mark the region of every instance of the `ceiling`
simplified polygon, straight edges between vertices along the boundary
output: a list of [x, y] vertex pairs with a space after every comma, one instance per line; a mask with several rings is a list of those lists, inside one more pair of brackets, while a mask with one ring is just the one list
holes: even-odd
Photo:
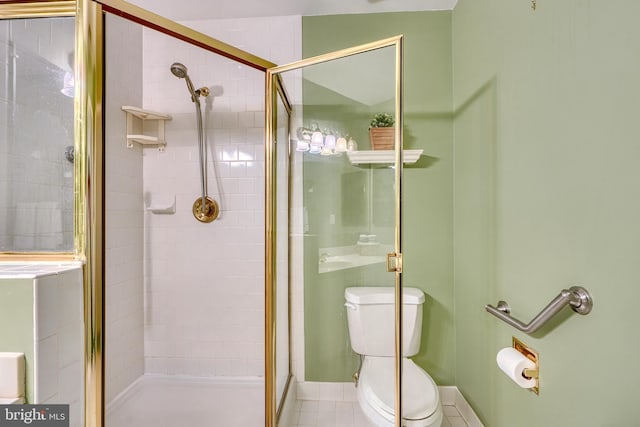
[[171, 19], [180, 21], [189, 20], [275, 16], [301, 15], [305, 16], [341, 14], [439, 10], [452, 10], [458, 0], [219, 0], [215, 1], [209, 0], [129, 0], [129, 2]]

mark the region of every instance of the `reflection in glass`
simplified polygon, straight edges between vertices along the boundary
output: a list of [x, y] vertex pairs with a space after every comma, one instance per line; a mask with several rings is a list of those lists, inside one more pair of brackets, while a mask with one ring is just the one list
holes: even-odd
[[277, 201], [277, 208], [276, 219], [277, 223], [276, 250], [276, 408], [282, 404], [287, 383], [290, 374], [289, 309], [289, 212], [288, 198], [289, 178], [289, 116], [280, 96], [278, 96], [276, 139], [277, 174], [276, 183], [278, 189], [276, 193]]
[[[331, 383], [344, 387], [353, 387], [352, 378], [359, 368], [361, 357], [351, 348], [345, 305], [345, 289], [369, 286], [394, 287], [395, 276], [386, 272], [386, 254], [394, 250], [395, 225], [395, 172], [388, 165], [352, 164], [347, 153], [358, 149], [371, 150], [368, 130], [372, 117], [381, 112], [395, 114], [396, 86], [395, 65], [395, 47], [387, 47], [282, 73], [285, 81], [301, 82], [300, 97], [293, 99], [292, 141], [290, 217], [292, 223], [290, 238], [291, 282], [293, 374], [298, 382]], [[383, 388], [393, 397], [393, 374]], [[285, 416], [278, 424], [282, 427], [288, 427]], [[392, 316], [388, 323], [393, 331], [394, 320]], [[353, 402], [353, 410], [359, 410], [358, 404]], [[342, 400], [337, 394], [334, 398], [328, 400]], [[393, 354], [393, 344], [388, 351]]]
[[72, 95], [74, 35], [74, 18], [42, 18], [38, 19], [0, 21], [0, 87], [0, 191], [0, 251], [42, 252], [47, 251], [68, 252], [73, 249], [73, 164], [65, 154], [65, 148], [74, 145], [73, 99], [67, 95]]

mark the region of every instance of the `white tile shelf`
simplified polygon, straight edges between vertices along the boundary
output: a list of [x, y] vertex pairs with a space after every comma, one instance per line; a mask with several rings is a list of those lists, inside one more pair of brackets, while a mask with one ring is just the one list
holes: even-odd
[[[153, 146], [158, 147], [160, 151], [164, 151], [166, 145], [165, 134], [165, 122], [172, 119], [170, 115], [131, 106], [121, 106], [122, 110], [126, 112], [127, 116], [127, 147], [132, 148], [134, 142], [145, 146]], [[158, 127], [157, 136], [152, 136], [141, 133], [135, 131], [141, 132], [143, 127], [142, 122], [149, 120], [156, 121]]]
[[[362, 151], [352, 151], [347, 153], [349, 159], [352, 164], [391, 164], [395, 162], [395, 150], [364, 150]], [[413, 164], [418, 160], [423, 151], [422, 149], [418, 150], [403, 150], [403, 163], [408, 164]]]

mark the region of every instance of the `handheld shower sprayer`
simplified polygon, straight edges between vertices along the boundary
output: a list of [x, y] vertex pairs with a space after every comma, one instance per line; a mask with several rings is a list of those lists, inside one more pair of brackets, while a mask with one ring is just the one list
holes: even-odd
[[190, 94], [191, 94], [191, 98], [194, 103], [198, 100], [200, 96], [208, 96], [210, 92], [208, 87], [203, 87], [198, 89], [194, 89], [194, 86], [189, 76], [187, 71], [187, 67], [181, 63], [176, 62], [171, 65], [170, 69], [172, 73], [177, 77], [181, 79], [185, 79], [186, 84]]
[[200, 168], [201, 188], [201, 196], [194, 203], [192, 211], [196, 219], [201, 222], [207, 223], [217, 219], [219, 212], [219, 208], [217, 202], [208, 196], [207, 191], [207, 149], [204, 134], [202, 120], [202, 114], [200, 102], [200, 95], [205, 97], [209, 95], [209, 88], [205, 87], [194, 89], [194, 85], [188, 75], [186, 66], [177, 62], [170, 66], [171, 73], [182, 80], [184, 78], [192, 100], [196, 107], [196, 115], [198, 131], [199, 164]]

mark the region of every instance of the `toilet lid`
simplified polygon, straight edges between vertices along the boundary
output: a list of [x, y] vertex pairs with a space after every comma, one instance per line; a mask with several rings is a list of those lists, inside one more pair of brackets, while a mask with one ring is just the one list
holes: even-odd
[[[435, 412], [439, 405], [439, 397], [436, 384], [430, 376], [410, 359], [403, 359], [403, 381], [402, 406], [404, 419], [422, 419], [427, 418]], [[395, 369], [394, 358], [388, 357], [371, 357], [367, 356], [364, 361], [361, 372], [359, 385], [362, 389], [371, 405], [387, 413], [393, 418], [395, 402]]]

